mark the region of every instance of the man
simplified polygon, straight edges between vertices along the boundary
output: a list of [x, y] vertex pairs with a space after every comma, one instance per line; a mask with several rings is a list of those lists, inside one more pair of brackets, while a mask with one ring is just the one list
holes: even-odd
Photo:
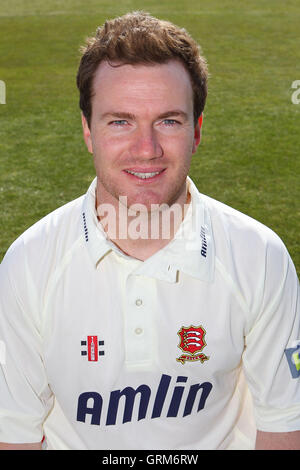
[[200, 143], [202, 117], [206, 96], [207, 67], [197, 45], [184, 30], [139, 11], [107, 22], [84, 47], [77, 77], [84, 138], [88, 151], [93, 154], [97, 176], [86, 195], [55, 211], [26, 231], [10, 248], [1, 265], [1, 301], [0, 336], [3, 348], [1, 373], [0, 438], [4, 449], [41, 448], [57, 449], [254, 449], [299, 449], [300, 423], [299, 350], [299, 285], [293, 264], [283, 244], [273, 232], [250, 218], [199, 193], [188, 175], [191, 158]]

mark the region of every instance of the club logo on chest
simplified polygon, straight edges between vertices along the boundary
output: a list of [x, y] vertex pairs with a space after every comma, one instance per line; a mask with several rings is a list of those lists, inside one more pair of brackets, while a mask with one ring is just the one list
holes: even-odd
[[210, 358], [201, 352], [206, 345], [204, 338], [206, 332], [202, 326], [195, 326], [191, 325], [188, 327], [182, 327], [178, 333], [180, 340], [178, 347], [182, 350], [184, 354], [175, 359], [182, 364], [186, 362], [192, 362], [199, 361], [202, 363]]

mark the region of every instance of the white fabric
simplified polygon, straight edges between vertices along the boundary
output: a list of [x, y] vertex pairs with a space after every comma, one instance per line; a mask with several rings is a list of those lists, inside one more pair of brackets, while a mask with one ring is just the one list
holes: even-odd
[[[0, 441], [15, 443], [40, 441], [46, 435], [45, 447], [50, 449], [250, 449], [254, 447], [256, 429], [275, 432], [300, 430], [300, 379], [292, 377], [284, 351], [300, 338], [299, 285], [294, 266], [284, 245], [272, 231], [256, 221], [198, 192], [192, 181], [188, 179], [192, 203], [176, 237], [164, 248], [144, 262], [128, 257], [107, 239], [96, 217], [95, 204], [95, 178], [86, 195], [58, 209], [34, 225], [13, 243], [0, 266], [0, 339], [6, 347], [0, 366]], [[194, 342], [199, 349], [193, 353], [182, 346], [180, 332], [193, 328]], [[97, 360], [90, 360], [91, 348], [88, 341], [92, 341]]]

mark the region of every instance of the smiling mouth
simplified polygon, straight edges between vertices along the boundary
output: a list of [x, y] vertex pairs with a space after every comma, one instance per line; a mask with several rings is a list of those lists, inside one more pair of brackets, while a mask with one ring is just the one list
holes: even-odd
[[138, 172], [127, 170], [124, 171], [129, 174], [130, 174], [142, 179], [147, 179], [152, 178], [160, 174], [165, 170], [163, 168], [163, 170], [152, 172]]

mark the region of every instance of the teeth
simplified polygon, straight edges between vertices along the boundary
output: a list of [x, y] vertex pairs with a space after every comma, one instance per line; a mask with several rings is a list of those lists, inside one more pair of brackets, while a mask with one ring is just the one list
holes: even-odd
[[155, 172], [142, 173], [126, 170], [127, 172], [140, 178], [145, 179], [152, 177], [160, 173], [161, 173], [161, 171]]

